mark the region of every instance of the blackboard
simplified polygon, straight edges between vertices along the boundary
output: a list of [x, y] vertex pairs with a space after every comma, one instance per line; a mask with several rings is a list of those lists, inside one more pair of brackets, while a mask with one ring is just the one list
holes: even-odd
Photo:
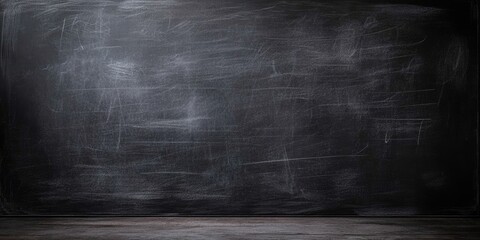
[[179, 215], [405, 215], [437, 214], [468, 215], [478, 213], [478, 140], [477, 9], [477, 1], [396, 1], [150, 0], [5, 0], [1, 3], [0, 168], [0, 213], [7, 215], [73, 215], [96, 214]]

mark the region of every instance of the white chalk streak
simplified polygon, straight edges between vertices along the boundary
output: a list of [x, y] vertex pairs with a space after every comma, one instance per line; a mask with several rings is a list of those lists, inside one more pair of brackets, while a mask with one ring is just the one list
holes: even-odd
[[338, 158], [350, 158], [368, 156], [366, 155], [334, 155], [330, 156], [326, 156], [314, 157], [296, 158], [280, 159], [263, 161], [247, 163], [241, 165], [252, 165], [269, 163], [282, 162], [292, 161], [307, 160], [325, 159]]

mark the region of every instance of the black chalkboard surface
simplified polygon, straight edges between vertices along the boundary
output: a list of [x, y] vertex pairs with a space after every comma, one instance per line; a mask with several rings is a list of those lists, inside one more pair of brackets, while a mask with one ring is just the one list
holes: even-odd
[[1, 4], [0, 167], [0, 212], [7, 215], [28, 214], [170, 214], [189, 215], [336, 214], [369, 215], [474, 214], [478, 211], [477, 100], [477, 1], [393, 1], [147, 0], [2, 0]]

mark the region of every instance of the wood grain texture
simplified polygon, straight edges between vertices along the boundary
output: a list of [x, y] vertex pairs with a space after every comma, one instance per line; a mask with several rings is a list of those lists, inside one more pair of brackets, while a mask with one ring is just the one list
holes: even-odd
[[440, 218], [303, 218], [251, 217], [243, 218], [221, 217], [196, 218], [182, 217], [145, 217], [141, 218], [135, 217], [107, 217], [91, 218], [0, 218], [0, 239], [116, 239], [248, 239], [480, 239], [480, 223], [479, 219]]

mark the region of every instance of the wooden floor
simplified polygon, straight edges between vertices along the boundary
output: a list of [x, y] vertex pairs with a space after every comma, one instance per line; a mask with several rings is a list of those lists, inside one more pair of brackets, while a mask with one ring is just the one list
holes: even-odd
[[454, 218], [339, 218], [335, 217], [321, 218], [312, 217], [304, 218], [295, 217], [291, 218], [283, 217], [146, 217], [100, 217], [76, 218], [36, 217], [32, 218], [18, 217], [5, 217], [0, 219], [0, 239], [159, 239], [480, 239], [480, 219]]

